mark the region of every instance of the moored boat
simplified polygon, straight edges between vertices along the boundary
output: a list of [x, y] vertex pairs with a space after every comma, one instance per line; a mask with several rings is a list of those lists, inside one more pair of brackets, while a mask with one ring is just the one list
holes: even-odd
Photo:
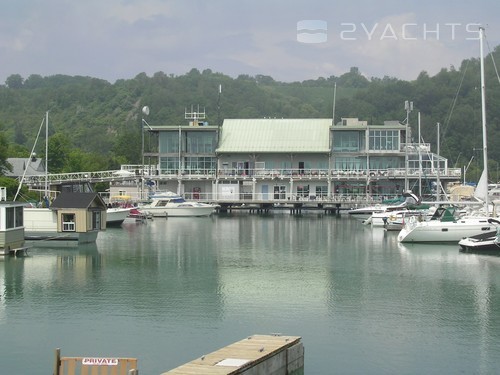
[[483, 253], [500, 254], [500, 221], [490, 218], [488, 221], [496, 226], [496, 230], [492, 231], [469, 237], [464, 238], [459, 241], [460, 251], [464, 252], [477, 253]]
[[163, 193], [158, 193], [150, 197], [150, 202], [139, 206], [139, 210], [145, 213], [154, 216], [172, 217], [209, 216], [216, 211], [217, 206], [211, 204], [193, 201], [187, 201], [181, 196], [172, 192], [165, 192]]
[[398, 242], [418, 242], [422, 243], [429, 242], [459, 242], [462, 238], [492, 231], [492, 224], [488, 222], [488, 217], [482, 216], [459, 216], [457, 207], [449, 206], [451, 207], [441, 207], [437, 208], [433, 216], [427, 221], [420, 221], [415, 217], [411, 217], [405, 224], [398, 235]]
[[114, 226], [118, 226], [122, 224], [125, 219], [129, 216], [131, 208], [123, 207], [108, 207], [106, 211], [106, 225], [107, 227]]

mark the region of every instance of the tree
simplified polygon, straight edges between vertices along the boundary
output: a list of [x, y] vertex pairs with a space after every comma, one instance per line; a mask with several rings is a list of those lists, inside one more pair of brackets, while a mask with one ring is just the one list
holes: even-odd
[[69, 157], [71, 145], [67, 137], [61, 133], [57, 133], [49, 138], [48, 143], [48, 168], [47, 168], [50, 173], [62, 173]]
[[18, 74], [13, 74], [8, 77], [5, 82], [8, 87], [12, 89], [18, 89], [22, 87], [23, 85], [23, 78]]
[[7, 155], [8, 149], [8, 145], [7, 141], [3, 132], [0, 132], [0, 175], [4, 175], [6, 171], [12, 171], [12, 166], [7, 161], [8, 153]]

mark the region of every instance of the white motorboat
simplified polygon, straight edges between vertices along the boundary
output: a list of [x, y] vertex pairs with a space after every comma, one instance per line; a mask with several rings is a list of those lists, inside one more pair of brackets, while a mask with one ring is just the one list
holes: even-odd
[[493, 225], [488, 221], [488, 217], [480, 215], [476, 216], [472, 215], [468, 216], [458, 216], [456, 207], [439, 207], [429, 221], [419, 221], [417, 217], [411, 217], [405, 224], [398, 235], [398, 242], [417, 242], [421, 243], [428, 242], [459, 242], [462, 238], [492, 231]]
[[500, 254], [500, 221], [490, 218], [488, 221], [496, 226], [496, 230], [469, 237], [464, 238], [459, 241], [460, 251], [464, 252], [477, 253]]
[[106, 209], [106, 225], [107, 227], [114, 226], [118, 226], [122, 224], [125, 219], [129, 216], [131, 208], [129, 207], [111, 207]]
[[402, 194], [405, 199], [402, 203], [395, 205], [389, 205], [381, 206], [379, 210], [373, 211], [363, 222], [364, 225], [372, 224], [372, 226], [378, 226], [382, 227], [387, 221], [388, 217], [396, 215], [399, 213], [405, 213], [418, 215], [419, 214], [427, 214], [426, 210], [428, 206], [423, 207], [419, 206], [420, 200], [412, 191], [408, 191]]
[[180, 217], [199, 216], [209, 216], [214, 213], [217, 207], [216, 205], [194, 201], [187, 201], [179, 195], [172, 192], [154, 194], [150, 198], [150, 202], [139, 206], [138, 208], [145, 213], [154, 216]]
[[363, 221], [368, 219], [369, 218], [375, 213], [381, 213], [386, 211], [388, 206], [386, 205], [381, 204], [377, 204], [377, 205], [358, 208], [352, 209], [347, 212], [350, 216]]
[[377, 204], [373, 206], [362, 207], [349, 210], [348, 213], [351, 217], [354, 217], [361, 220], [366, 224], [370, 222], [366, 222], [373, 214], [382, 213], [389, 211], [406, 209], [410, 205], [419, 203], [419, 199], [410, 191], [402, 193], [402, 198], [388, 201], [383, 201], [382, 204]]
[[416, 216], [420, 218], [420, 220], [426, 220], [430, 218], [434, 212], [434, 210], [431, 210], [427, 207], [419, 209], [407, 209], [391, 210], [379, 213], [375, 213], [365, 222], [366, 224], [370, 223], [374, 227], [382, 227], [386, 226], [390, 222], [403, 222], [408, 219], [412, 216]]

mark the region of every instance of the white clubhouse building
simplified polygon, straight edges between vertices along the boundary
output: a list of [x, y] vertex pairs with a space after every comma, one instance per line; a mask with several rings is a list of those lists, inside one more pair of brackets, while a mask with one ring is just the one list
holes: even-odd
[[448, 160], [430, 152], [430, 144], [408, 142], [411, 138], [409, 126], [393, 121], [386, 121], [382, 124], [369, 124], [356, 118], [343, 118], [333, 125], [332, 119], [226, 119], [221, 126], [211, 125], [203, 121], [203, 116], [195, 117], [187, 125], [148, 126], [143, 128], [143, 165], [123, 166], [123, 170], [133, 172], [135, 179], [111, 183], [110, 195], [126, 195], [136, 198], [144, 198], [153, 191], [172, 191], [183, 195], [188, 199], [197, 199], [207, 201], [238, 201], [337, 200], [341, 197], [360, 197], [376, 199], [400, 195], [405, 189], [412, 189], [415, 193], [428, 194], [431, 186], [436, 186], [436, 181], [444, 186], [449, 182], [461, 180], [461, 168], [448, 168]]

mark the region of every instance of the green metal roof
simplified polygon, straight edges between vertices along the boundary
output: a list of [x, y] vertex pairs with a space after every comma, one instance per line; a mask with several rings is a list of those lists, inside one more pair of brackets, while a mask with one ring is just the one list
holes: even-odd
[[329, 135], [330, 127], [332, 123], [332, 119], [227, 119], [223, 122], [220, 141], [217, 153], [260, 152], [274, 152], [281, 153], [285, 152], [302, 153], [328, 153], [330, 149], [329, 140]]

